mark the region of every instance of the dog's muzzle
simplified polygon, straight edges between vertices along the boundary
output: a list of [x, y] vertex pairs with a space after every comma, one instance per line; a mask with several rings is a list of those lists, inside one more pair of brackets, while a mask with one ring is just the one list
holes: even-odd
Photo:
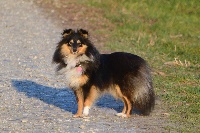
[[72, 47], [72, 54], [77, 54], [78, 52], [77, 47]]

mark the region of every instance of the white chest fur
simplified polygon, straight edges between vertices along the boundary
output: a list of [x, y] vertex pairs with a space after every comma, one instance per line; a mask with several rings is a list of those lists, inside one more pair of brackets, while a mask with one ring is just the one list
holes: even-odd
[[65, 64], [67, 64], [66, 68], [63, 69], [65, 70], [63, 70], [66, 76], [66, 82], [67, 86], [74, 89], [78, 89], [86, 79], [84, 78], [83, 74], [85, 70], [86, 69], [82, 66], [77, 64], [81, 64], [79, 63], [87, 61], [92, 61], [94, 60], [88, 57], [85, 54], [81, 56], [76, 57], [78, 56], [74, 55], [70, 55], [65, 58], [64, 57]]

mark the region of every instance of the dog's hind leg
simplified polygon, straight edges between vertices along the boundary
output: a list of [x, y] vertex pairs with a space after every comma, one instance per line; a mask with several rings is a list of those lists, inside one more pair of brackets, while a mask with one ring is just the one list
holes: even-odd
[[126, 113], [126, 117], [130, 117], [132, 109], [132, 103], [126, 96], [122, 97], [125, 99], [127, 106]]
[[130, 117], [131, 112], [132, 108], [132, 104], [130, 100], [124, 95], [123, 95], [119, 86], [117, 84], [115, 87], [117, 95], [123, 102], [124, 103], [124, 107], [121, 113], [117, 113], [116, 115], [122, 117]]
[[126, 101], [122, 96], [121, 99], [123, 101], [124, 105], [124, 107], [121, 113], [117, 113], [116, 115], [122, 117], [127, 117], [126, 114], [128, 106]]
[[93, 85], [90, 89], [88, 96], [86, 98], [84, 103], [83, 116], [88, 116], [89, 112], [89, 110], [96, 99], [98, 98], [99, 94], [97, 88], [94, 86]]
[[79, 90], [75, 90], [74, 93], [75, 94], [78, 106], [78, 110], [76, 114], [72, 116], [75, 118], [80, 117], [82, 116], [83, 106], [84, 98], [82, 89], [77, 89]]
[[124, 114], [127, 112], [128, 105], [127, 104], [126, 99], [125, 101], [124, 97], [121, 98], [124, 104], [124, 107], [121, 113]]
[[128, 98], [124, 96], [121, 98], [124, 104], [124, 107], [121, 113], [117, 113], [116, 115], [122, 117], [130, 117], [132, 109], [132, 104], [130, 100], [128, 100]]

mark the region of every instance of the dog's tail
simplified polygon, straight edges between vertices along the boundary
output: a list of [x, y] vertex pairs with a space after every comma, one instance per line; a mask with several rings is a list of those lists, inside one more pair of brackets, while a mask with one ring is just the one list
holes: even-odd
[[143, 70], [140, 76], [142, 77], [138, 78], [141, 80], [137, 83], [136, 88], [136, 90], [132, 96], [133, 100], [133, 104], [135, 108], [136, 107], [143, 115], [149, 115], [152, 110], [154, 109], [155, 103], [155, 95], [152, 83], [151, 75], [150, 74], [150, 70], [149, 68], [145, 68], [145, 70]]

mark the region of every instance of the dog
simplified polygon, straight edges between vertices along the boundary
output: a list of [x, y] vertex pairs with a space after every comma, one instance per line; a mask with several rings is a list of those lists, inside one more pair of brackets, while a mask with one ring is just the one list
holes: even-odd
[[58, 44], [55, 51], [52, 59], [54, 63], [58, 64], [57, 68], [57, 72], [64, 73], [66, 76], [66, 82], [67, 86], [73, 90], [76, 97], [78, 108], [77, 113], [72, 117], [81, 117], [89, 115], [89, 110], [94, 102], [100, 96], [105, 93], [109, 93], [116, 98], [120, 98], [124, 102], [124, 107], [121, 113], [117, 113], [116, 115], [122, 117], [130, 117], [133, 109], [134, 108], [140, 111], [144, 115], [149, 115], [153, 109], [155, 104], [155, 95], [152, 83], [152, 79], [150, 73], [150, 69], [145, 60], [138, 56], [130, 53], [120, 52], [116, 52], [109, 54], [100, 54], [99, 52], [89, 39], [89, 35], [87, 30], [81, 29], [76, 30], [69, 29], [65, 29], [62, 34], [62, 39]]

